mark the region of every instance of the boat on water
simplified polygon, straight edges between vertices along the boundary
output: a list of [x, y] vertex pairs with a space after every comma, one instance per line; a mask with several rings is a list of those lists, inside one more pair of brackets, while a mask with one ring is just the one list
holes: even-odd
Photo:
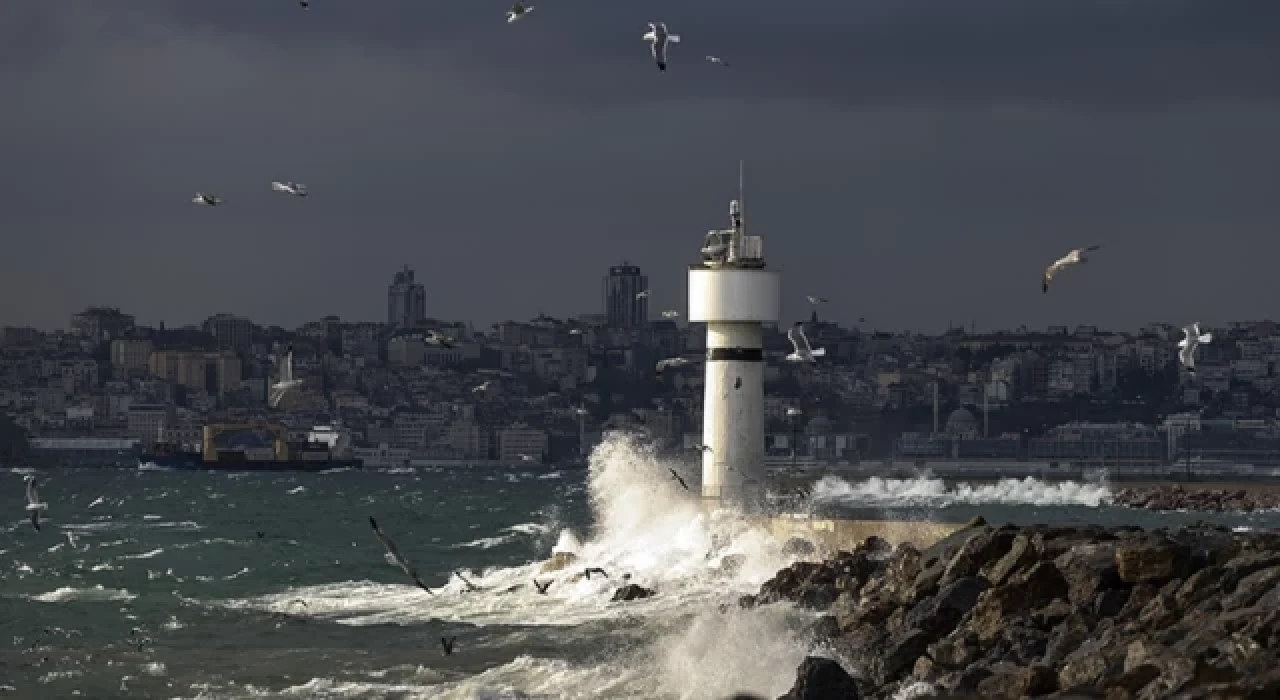
[[362, 469], [362, 460], [351, 455], [350, 436], [346, 431], [330, 426], [317, 426], [310, 431], [305, 440], [289, 441], [284, 427], [276, 425], [240, 425], [215, 424], [204, 426], [204, 449], [194, 449], [172, 444], [159, 444], [152, 450], [144, 452], [138, 456], [138, 469], [227, 471], [316, 472], [338, 469]]

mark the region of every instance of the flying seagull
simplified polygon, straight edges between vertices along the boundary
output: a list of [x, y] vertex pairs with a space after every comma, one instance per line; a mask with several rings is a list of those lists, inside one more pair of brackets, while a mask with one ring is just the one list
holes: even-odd
[[269, 392], [269, 402], [271, 407], [277, 407], [286, 394], [299, 386], [304, 382], [294, 377], [293, 350], [291, 345], [286, 348], [283, 360], [277, 361], [280, 366], [277, 381], [271, 385]]
[[669, 368], [685, 366], [690, 362], [687, 358], [679, 357], [674, 357], [660, 360], [656, 366], [656, 372], [662, 372]]
[[304, 9], [309, 9], [310, 5], [310, 1], [308, 0], [299, 0], [299, 5]]
[[825, 356], [825, 348], [813, 349], [803, 330], [802, 323], [796, 322], [788, 332], [788, 337], [793, 346], [793, 352], [785, 357], [786, 362], [816, 362], [815, 357]]
[[469, 591], [475, 591], [480, 590], [479, 588], [463, 576], [460, 572], [455, 570], [454, 575], [466, 585]]
[[193, 203], [211, 206], [217, 206], [223, 203], [223, 200], [218, 196], [197, 192], [192, 200]]
[[636, 294], [635, 297], [636, 300], [647, 298], [650, 296], [650, 291], [646, 289]]
[[428, 344], [450, 349], [454, 347], [454, 340], [434, 330], [428, 330], [424, 340]]
[[518, 455], [522, 462], [532, 462], [536, 460], [533, 456], [526, 454], [520, 454]]
[[711, 63], [720, 65], [724, 67], [729, 67], [729, 63], [723, 59], [712, 55], [707, 55], [706, 60]]
[[570, 336], [571, 335], [581, 335], [582, 333], [582, 329], [578, 328], [574, 328], [569, 331]]
[[597, 567], [592, 567], [584, 569], [584, 574], [587, 579], [590, 580], [592, 573], [598, 573], [606, 578], [610, 578], [604, 569]]
[[1180, 361], [1190, 374], [1195, 374], [1195, 351], [1200, 344], [1206, 344], [1212, 341], [1212, 333], [1200, 334], [1199, 322], [1196, 322], [1182, 329], [1185, 337], [1178, 344]]
[[700, 444], [693, 447], [695, 449], [701, 452], [714, 452], [712, 447], [704, 444]]
[[454, 636], [449, 638], [442, 637], [441, 642], [444, 653], [447, 656], [453, 653], [457, 637]]
[[680, 315], [679, 311], [675, 310], [666, 310], [661, 313], [664, 318], [678, 318]]
[[690, 490], [687, 484], [683, 478], [673, 469], [668, 469], [674, 479], [687, 491]]
[[272, 181], [271, 186], [274, 191], [301, 197], [307, 196], [307, 189], [305, 185], [296, 183]]
[[47, 504], [40, 502], [36, 486], [34, 475], [27, 475], [24, 479], [26, 483], [26, 497], [27, 501], [26, 510], [30, 512], [30, 520], [33, 527], [36, 531], [40, 531], [39, 519], [41, 510], [47, 510]]
[[667, 49], [668, 43], [680, 43], [680, 35], [669, 33], [665, 23], [659, 22], [649, 22], [650, 30], [642, 38], [651, 43], [651, 52], [660, 71], [666, 71], [667, 65]]
[[516, 0], [507, 14], [507, 19], [508, 23], [513, 23], [522, 18], [527, 14], [536, 8], [532, 5], [525, 5], [522, 0]]
[[476, 393], [487, 391], [491, 385], [491, 381], [488, 380], [473, 388], [471, 392]]
[[417, 572], [403, 557], [394, 543], [387, 536], [383, 534], [374, 518], [370, 515], [369, 520], [371, 527], [391, 558], [401, 567], [403, 571], [411, 577], [418, 586], [430, 594], [435, 595], [434, 591], [423, 582]]
[[1101, 248], [1101, 244], [1082, 249], [1074, 249], [1064, 256], [1051, 264], [1044, 271], [1042, 288], [1044, 293], [1047, 293], [1051, 280], [1060, 272], [1068, 267], [1087, 262], [1088, 260], [1086, 253], [1095, 251]]
[[815, 296], [809, 295], [811, 296], [807, 296], [807, 300], [812, 304], [815, 305], [824, 303], [828, 303], [829, 300], [823, 297]]
[[554, 583], [554, 579], [545, 583], [546, 584], [539, 582], [536, 578], [533, 579], [533, 583], [539, 594], [545, 595], [549, 587]]

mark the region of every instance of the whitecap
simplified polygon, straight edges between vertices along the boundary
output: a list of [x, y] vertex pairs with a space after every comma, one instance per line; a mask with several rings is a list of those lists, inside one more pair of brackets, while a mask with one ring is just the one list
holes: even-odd
[[950, 487], [941, 479], [922, 477], [910, 479], [890, 479], [873, 477], [865, 481], [850, 483], [837, 477], [826, 476], [813, 485], [812, 498], [815, 503], [836, 503], [847, 506], [882, 507], [941, 507], [957, 504], [977, 505], [1006, 504], [1045, 506], [1077, 505], [1095, 507], [1113, 502], [1113, 495], [1107, 483], [1049, 482], [1030, 477], [1022, 479], [1002, 479], [992, 484], [957, 483]]
[[122, 589], [107, 589], [100, 585], [89, 588], [61, 587], [53, 591], [38, 595], [30, 596], [29, 600], [46, 603], [126, 601], [136, 599], [136, 595]]

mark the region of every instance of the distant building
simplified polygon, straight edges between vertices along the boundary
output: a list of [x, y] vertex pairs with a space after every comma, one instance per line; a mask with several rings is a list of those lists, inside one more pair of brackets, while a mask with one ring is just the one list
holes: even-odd
[[547, 452], [548, 446], [548, 435], [546, 431], [517, 426], [497, 431], [497, 457], [499, 461], [505, 464], [517, 465], [525, 462], [521, 455], [532, 457], [534, 462], [542, 462]]
[[111, 364], [117, 378], [126, 377], [132, 372], [144, 371], [148, 368], [149, 360], [153, 347], [150, 340], [137, 338], [120, 338], [112, 341], [110, 347]]
[[107, 340], [123, 336], [134, 328], [135, 320], [133, 316], [126, 314], [115, 308], [91, 307], [84, 311], [73, 315], [71, 319], [71, 331], [77, 335], [98, 340]]
[[154, 376], [194, 390], [217, 396], [237, 390], [240, 386], [242, 378], [242, 364], [238, 356], [229, 351], [212, 353], [198, 352], [160, 351], [151, 353], [149, 361], [150, 372]]
[[603, 281], [603, 290], [605, 313], [607, 325], [617, 328], [636, 328], [645, 325], [648, 319], [648, 296], [638, 296], [648, 290], [648, 277], [642, 274], [640, 268], [625, 262], [623, 264], [611, 267], [608, 274]]
[[246, 351], [251, 348], [254, 338], [254, 324], [249, 319], [228, 314], [217, 314], [207, 319], [203, 325], [203, 330], [215, 338], [218, 348], [240, 351]]
[[425, 309], [425, 287], [415, 281], [414, 272], [406, 265], [403, 270], [396, 273], [388, 290], [388, 323], [397, 326], [412, 326], [420, 323], [426, 318]]

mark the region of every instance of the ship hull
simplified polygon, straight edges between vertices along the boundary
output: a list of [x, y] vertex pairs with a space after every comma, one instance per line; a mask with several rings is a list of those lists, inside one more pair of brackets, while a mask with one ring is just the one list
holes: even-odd
[[335, 469], [359, 469], [363, 466], [360, 459], [297, 460], [242, 460], [205, 462], [200, 454], [178, 454], [148, 455], [144, 454], [138, 457], [138, 469], [249, 472], [317, 472]]

